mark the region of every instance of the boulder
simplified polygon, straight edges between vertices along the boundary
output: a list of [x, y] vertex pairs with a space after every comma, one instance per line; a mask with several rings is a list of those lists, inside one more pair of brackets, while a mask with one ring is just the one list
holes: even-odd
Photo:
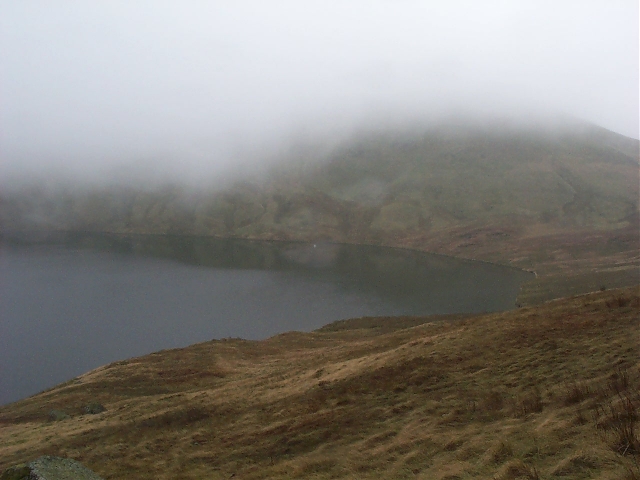
[[49, 420], [52, 421], [59, 421], [64, 420], [70, 418], [70, 416], [65, 412], [61, 410], [54, 410], [56, 409], [49, 411]]
[[87, 414], [98, 414], [104, 412], [106, 409], [103, 405], [97, 402], [91, 402], [83, 407], [83, 412]]
[[52, 456], [42, 456], [26, 464], [19, 465], [9, 468], [0, 476], [0, 480], [102, 480], [104, 479], [75, 460]]

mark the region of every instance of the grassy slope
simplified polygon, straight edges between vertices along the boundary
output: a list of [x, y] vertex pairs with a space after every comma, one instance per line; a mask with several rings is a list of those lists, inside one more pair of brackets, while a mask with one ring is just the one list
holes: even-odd
[[[28, 399], [0, 408], [0, 469], [45, 453], [68, 456], [81, 461], [108, 479], [238, 478], [423, 478], [427, 479], [514, 478], [639, 478], [638, 409], [640, 405], [640, 291], [636, 288], [594, 293], [503, 313], [434, 322], [429, 318], [361, 319], [333, 324], [313, 333], [286, 333], [261, 342], [238, 340], [213, 341], [111, 364]], [[92, 401], [102, 402], [108, 411], [95, 415], [82, 415], [82, 406]], [[46, 420], [51, 409], [65, 410], [72, 418], [54, 422]]]
[[123, 187], [82, 193], [48, 192], [39, 187], [0, 202], [5, 227], [20, 228], [37, 225], [63, 229], [121, 232], [176, 233], [270, 239], [366, 243], [405, 247], [505, 264], [536, 271], [539, 277], [523, 288], [520, 304], [531, 304], [571, 294], [640, 283], [640, 247], [638, 142], [594, 126], [577, 124], [555, 132], [540, 129], [459, 124], [428, 129], [424, 131], [383, 132], [359, 135], [337, 146], [323, 161], [303, 162], [301, 152], [272, 171], [268, 181], [239, 183], [223, 191], [194, 195], [177, 186], [147, 192]]
[[338, 197], [368, 206], [371, 221], [360, 229], [363, 241], [405, 246], [461, 257], [486, 260], [537, 271], [538, 279], [526, 286], [520, 297], [520, 303], [530, 304], [556, 297], [596, 290], [601, 286], [633, 285], [639, 283], [638, 154], [620, 150], [615, 142], [625, 139], [600, 129], [555, 136], [539, 131], [515, 131], [498, 133], [490, 128], [465, 130], [442, 128], [418, 137], [399, 139], [382, 136], [357, 143], [314, 172], [312, 185], [333, 198]]

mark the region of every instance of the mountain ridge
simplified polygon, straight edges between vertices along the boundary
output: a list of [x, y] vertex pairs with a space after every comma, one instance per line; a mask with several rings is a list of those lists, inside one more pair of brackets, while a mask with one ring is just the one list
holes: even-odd
[[[0, 470], [45, 454], [78, 459], [106, 478], [434, 478], [439, 479], [638, 478], [638, 424], [640, 372], [638, 363], [640, 252], [638, 212], [638, 159], [632, 155], [637, 145], [598, 129], [573, 137], [543, 136], [544, 142], [529, 133], [496, 137], [464, 133], [388, 136], [379, 133], [339, 145], [323, 161], [304, 163], [281, 162], [270, 176], [242, 181], [215, 192], [189, 190], [179, 185], [144, 191], [122, 186], [77, 192], [34, 189], [15, 196], [3, 196], [1, 209], [5, 234], [40, 230], [45, 242], [50, 231], [100, 231], [118, 235], [137, 233], [208, 235], [274, 240], [323, 241], [388, 245], [504, 264], [536, 271], [536, 278], [523, 287], [518, 302], [529, 306], [492, 314], [352, 319], [336, 322], [311, 333], [287, 332], [262, 341], [220, 339], [109, 364], [34, 396], [0, 407]], [[100, 413], [87, 414], [87, 405], [100, 405]]]
[[[536, 271], [543, 279], [561, 272], [590, 277], [577, 280], [575, 292], [595, 290], [603, 285], [620, 286], [637, 283], [639, 214], [638, 163], [639, 142], [595, 126], [576, 122], [562, 128], [501, 123], [457, 123], [418, 129], [367, 131], [336, 144], [328, 153], [296, 151], [290, 159], [286, 155], [260, 178], [246, 178], [216, 190], [192, 190], [179, 184], [148, 190], [122, 186], [103, 187], [84, 192], [58, 190], [51, 193], [35, 190], [3, 198], [0, 210], [5, 231], [38, 228], [105, 232], [204, 235], [270, 240], [359, 243], [409, 248], [498, 263]], [[545, 292], [523, 296], [522, 303], [536, 302], [559, 296], [551, 287]], [[612, 267], [624, 272], [617, 276], [610, 273]], [[593, 259], [590, 266], [577, 265]]]

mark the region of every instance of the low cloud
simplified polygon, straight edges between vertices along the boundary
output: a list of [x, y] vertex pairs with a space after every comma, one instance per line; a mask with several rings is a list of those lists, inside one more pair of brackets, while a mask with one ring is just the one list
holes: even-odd
[[274, 158], [293, 143], [340, 137], [364, 125], [395, 124], [436, 119], [453, 114], [524, 116], [551, 112], [583, 119], [638, 139], [638, 4], [634, 1], [547, 1], [359, 2], [282, 1], [262, 2], [149, 2], [0, 1], [1, 53], [0, 142], [3, 178], [57, 175], [88, 179], [118, 176], [168, 176], [193, 181], [212, 180], [239, 164], [258, 166], [265, 158]]

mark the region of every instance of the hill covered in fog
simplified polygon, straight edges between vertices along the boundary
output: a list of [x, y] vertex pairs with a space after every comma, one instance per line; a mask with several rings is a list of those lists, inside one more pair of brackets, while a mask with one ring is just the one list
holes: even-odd
[[541, 275], [601, 272], [599, 279], [589, 278], [590, 290], [597, 282], [629, 284], [637, 275], [638, 223], [638, 141], [584, 123], [549, 127], [492, 123], [454, 122], [423, 129], [365, 131], [336, 144], [329, 152], [302, 151], [278, 162], [263, 175], [243, 178], [219, 188], [193, 189], [178, 183], [151, 188], [117, 185], [73, 189], [33, 184], [2, 198], [2, 221], [5, 232], [43, 229], [102, 232], [204, 235], [261, 239], [385, 244], [498, 262], [536, 270]]

